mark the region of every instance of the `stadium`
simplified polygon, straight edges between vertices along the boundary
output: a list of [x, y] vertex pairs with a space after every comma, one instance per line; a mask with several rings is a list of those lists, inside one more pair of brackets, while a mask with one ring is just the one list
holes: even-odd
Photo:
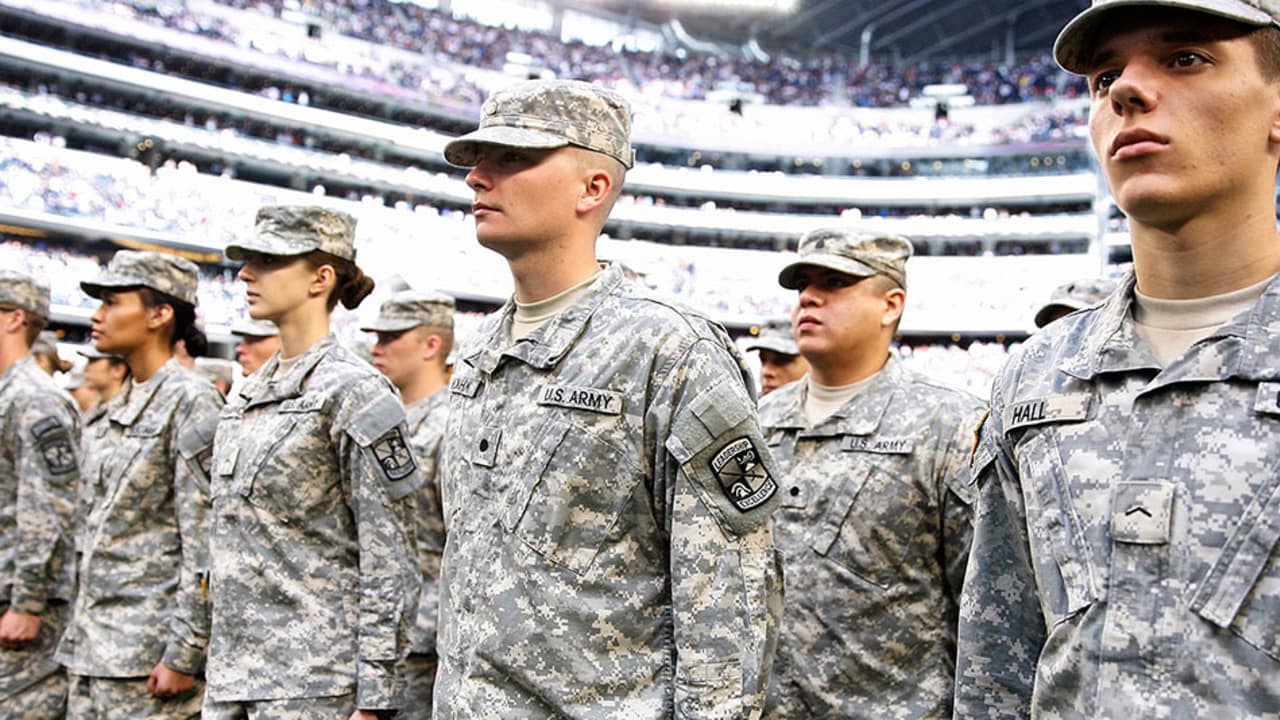
[[[1047, 54], [1053, 35], [1082, 3], [913, 2], [892, 6], [868, 2], [759, 3], [665, 3], [339, 0], [127, 1], [2, 0], [0, 115], [4, 147], [0, 200], [3, 264], [49, 279], [55, 303], [53, 325], [64, 344], [83, 343], [93, 302], [78, 289], [117, 248], [164, 248], [201, 264], [200, 312], [216, 354], [229, 355], [228, 325], [244, 312], [242, 293], [221, 248], [251, 230], [254, 208], [268, 203], [317, 203], [353, 212], [359, 219], [359, 253], [380, 286], [367, 308], [396, 288], [436, 288], [459, 298], [463, 329], [512, 292], [500, 258], [476, 246], [469, 214], [471, 191], [440, 153], [446, 141], [473, 126], [484, 94], [530, 76], [584, 79], [614, 87], [632, 101], [638, 159], [599, 245], [601, 258], [622, 264], [651, 287], [707, 313], [744, 338], [766, 318], [788, 313], [793, 298], [772, 280], [801, 233], [838, 224], [878, 228], [910, 238], [916, 250], [898, 349], [911, 363], [982, 393], [1010, 344], [1027, 337], [1035, 310], [1062, 281], [1122, 273], [1129, 259], [1124, 223], [1101, 183], [1084, 136], [1087, 93], [1081, 80], [1058, 69]], [[355, 314], [337, 320], [344, 338], [359, 336]]]

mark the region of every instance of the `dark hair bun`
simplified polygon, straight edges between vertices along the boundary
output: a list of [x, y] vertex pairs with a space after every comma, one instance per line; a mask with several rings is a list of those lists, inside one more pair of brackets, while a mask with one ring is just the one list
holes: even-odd
[[349, 309], [355, 309], [374, 290], [375, 284], [374, 280], [363, 273], [359, 268], [355, 267], [355, 273], [348, 282], [342, 286], [340, 299], [343, 306]]

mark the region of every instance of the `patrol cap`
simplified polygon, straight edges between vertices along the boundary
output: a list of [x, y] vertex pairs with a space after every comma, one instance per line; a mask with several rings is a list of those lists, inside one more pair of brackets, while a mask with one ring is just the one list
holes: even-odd
[[348, 213], [319, 206], [277, 206], [263, 206], [257, 211], [253, 238], [227, 245], [225, 255], [233, 261], [244, 262], [250, 253], [283, 256], [301, 255], [316, 250], [353, 262], [356, 256], [354, 245], [356, 219]]
[[196, 265], [190, 261], [170, 254], [146, 251], [121, 250], [116, 252], [105, 269], [92, 282], [83, 280], [80, 284], [84, 292], [94, 298], [99, 298], [104, 290], [115, 288], [144, 287], [166, 294], [194, 306], [197, 302], [198, 270]]
[[118, 356], [102, 352], [96, 349], [95, 345], [89, 344], [76, 349], [77, 353], [91, 362], [100, 359], [121, 359]]
[[798, 355], [799, 351], [792, 330], [790, 318], [772, 318], [759, 326], [757, 335], [753, 342], [746, 346], [746, 350], [765, 350], [788, 355]]
[[85, 385], [86, 382], [83, 370], [79, 369], [75, 369], [66, 375], [64, 390], [71, 391], [77, 389]]
[[1093, 306], [1105, 300], [1116, 288], [1116, 282], [1101, 278], [1087, 278], [1072, 281], [1056, 287], [1051, 294], [1050, 298], [1037, 312], [1034, 319], [1035, 324], [1039, 329], [1052, 322], [1054, 310], [1063, 309], [1069, 312]]
[[371, 323], [360, 328], [366, 332], [398, 332], [421, 326], [453, 328], [454, 298], [442, 293], [407, 290], [396, 293], [381, 304], [377, 318]]
[[482, 106], [479, 128], [448, 143], [444, 149], [445, 159], [452, 164], [467, 167], [477, 164], [479, 145], [494, 145], [520, 148], [551, 149], [572, 145], [608, 155], [629, 169], [634, 166], [635, 154], [631, 144], [631, 111], [629, 103], [617, 93], [587, 82], [564, 80], [534, 80], [520, 83], [493, 93]]
[[[1106, 15], [1117, 9], [1127, 7], [1146, 7], [1188, 10], [1224, 18], [1251, 26], [1280, 25], [1280, 0], [1093, 0], [1092, 5], [1067, 23], [1056, 39], [1054, 46], [1054, 58], [1065, 70], [1078, 74], [1087, 74], [1099, 31]], [[1160, 15], [1153, 13], [1151, 17], [1156, 20]]]
[[11, 305], [47, 320], [49, 316], [50, 292], [48, 286], [31, 276], [11, 270], [0, 270], [0, 305]]
[[795, 275], [800, 268], [807, 265], [827, 268], [856, 277], [883, 275], [906, 288], [905, 264], [914, 251], [909, 241], [899, 236], [865, 232], [854, 229], [830, 228], [810, 231], [800, 238], [797, 260], [783, 268], [778, 279], [780, 286], [789, 289], [797, 289]]
[[61, 359], [58, 353], [57, 344], [57, 337], [54, 332], [47, 330], [43, 330], [38, 334], [29, 351], [34, 355], [46, 355], [54, 358], [60, 363]]
[[244, 337], [250, 337], [263, 338], [275, 336], [279, 334], [277, 326], [269, 320], [258, 320], [247, 316], [239, 319], [230, 327], [231, 334]]

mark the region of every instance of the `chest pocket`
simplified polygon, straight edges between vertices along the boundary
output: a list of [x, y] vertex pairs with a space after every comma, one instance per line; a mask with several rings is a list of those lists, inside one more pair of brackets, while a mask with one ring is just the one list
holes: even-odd
[[280, 403], [275, 410], [247, 420], [223, 420], [219, 427], [213, 462], [215, 478], [215, 495], [237, 494], [278, 517], [306, 516], [333, 509], [340, 497], [334, 450], [328, 437], [324, 397], [303, 396]]
[[127, 507], [152, 507], [148, 502], [150, 494], [159, 499], [170, 491], [171, 482], [154, 482], [155, 472], [152, 467], [164, 468], [160, 474], [167, 478], [171, 477], [172, 472], [166, 451], [165, 425], [152, 421], [125, 426], [118, 444], [112, 448], [103, 448], [101, 471], [102, 492]]
[[601, 551], [624, 537], [628, 529], [622, 519], [626, 507], [637, 487], [641, 473], [620, 449], [566, 420], [559, 419], [535, 441], [519, 475], [521, 483], [512, 488], [516, 496], [510, 500], [503, 517], [503, 526], [545, 559], [580, 575], [588, 572]]
[[853, 464], [847, 480], [837, 486], [826, 510], [821, 516], [811, 536], [811, 547], [819, 555], [851, 572], [859, 578], [881, 589], [887, 590], [895, 584], [909, 538], [900, 536], [910, 521], [902, 519], [902, 510], [917, 504], [908, 483], [894, 476], [902, 474], [889, 472], [864, 458], [860, 458]]

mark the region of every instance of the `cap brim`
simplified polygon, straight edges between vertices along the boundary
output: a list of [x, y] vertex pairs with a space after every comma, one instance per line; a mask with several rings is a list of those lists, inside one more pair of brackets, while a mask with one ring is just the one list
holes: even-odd
[[1054, 301], [1044, 305], [1039, 309], [1034, 317], [1034, 322], [1037, 328], [1042, 328], [1050, 323], [1050, 315], [1059, 309], [1065, 310], [1069, 313], [1091, 306], [1085, 303], [1077, 302]]
[[779, 273], [778, 282], [784, 288], [793, 290], [798, 289], [795, 279], [795, 275], [800, 268], [807, 266], [824, 268], [833, 270], [858, 278], [868, 277], [878, 274], [875, 270], [865, 264], [847, 257], [825, 254], [814, 254], [792, 263], [783, 268]]
[[745, 347], [747, 351], [757, 351], [764, 350], [787, 355], [799, 355], [798, 347], [793, 343], [788, 343], [782, 340], [759, 339]]
[[105, 271], [92, 281], [81, 281], [80, 288], [88, 295], [96, 299], [101, 299], [101, 294], [105, 290], [124, 288], [149, 287], [146, 283], [140, 282], [139, 278], [115, 274]]
[[271, 255], [284, 257], [302, 255], [315, 249], [315, 247], [302, 249], [295, 247], [276, 245], [260, 237], [253, 238], [228, 245], [224, 250], [224, 255], [230, 260], [237, 262], [245, 262], [251, 254]]
[[1120, 8], [1158, 6], [1162, 8], [1182, 9], [1220, 17], [1254, 26], [1265, 26], [1275, 23], [1274, 19], [1264, 11], [1234, 0], [1114, 0], [1092, 6], [1079, 14], [1068, 23], [1059, 34], [1054, 44], [1053, 55], [1058, 64], [1066, 70], [1079, 75], [1087, 74], [1092, 60], [1094, 42], [1102, 19], [1109, 13]]
[[364, 332], [402, 332], [419, 326], [424, 324], [407, 320], [394, 321], [396, 320], [384, 320], [380, 319], [359, 328]]
[[478, 151], [481, 146], [488, 145], [523, 148], [550, 149], [568, 146], [570, 142], [562, 136], [541, 130], [500, 126], [483, 127], [447, 143], [443, 152], [446, 161], [453, 165], [461, 167], [470, 167], [475, 165], [478, 158]]

